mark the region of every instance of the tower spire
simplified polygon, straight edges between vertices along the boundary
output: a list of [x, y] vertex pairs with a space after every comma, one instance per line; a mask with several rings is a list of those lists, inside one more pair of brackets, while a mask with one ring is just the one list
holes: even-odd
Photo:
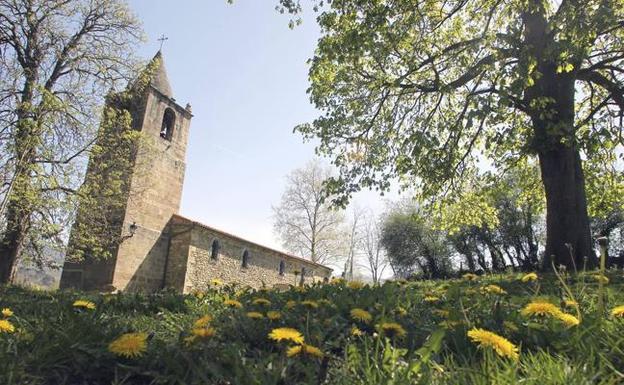
[[165, 41], [169, 40], [170, 39], [163, 34], [162, 34], [160, 38], [156, 40], [160, 41], [160, 46], [159, 51], [162, 51], [163, 46]]

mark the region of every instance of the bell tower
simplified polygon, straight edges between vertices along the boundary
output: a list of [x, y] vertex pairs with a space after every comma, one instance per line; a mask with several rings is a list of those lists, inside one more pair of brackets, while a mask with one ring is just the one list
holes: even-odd
[[[66, 260], [60, 283], [61, 288], [72, 287], [90, 290], [112, 287], [122, 290], [139, 291], [153, 291], [163, 288], [169, 241], [169, 220], [179, 211], [185, 172], [185, 160], [190, 124], [192, 116], [190, 105], [180, 106], [173, 97], [161, 51], [158, 51], [148, 66], [152, 70], [149, 83], [142, 95], [138, 95], [131, 112], [133, 129], [141, 131], [141, 140], [134, 156], [132, 170], [126, 173], [129, 183], [129, 190], [125, 200], [125, 209], [117, 215], [117, 233], [121, 241], [112, 253], [112, 257], [104, 261], [91, 259], [88, 254], [80, 261]], [[74, 228], [80, 223], [78, 215]], [[70, 248], [72, 243], [70, 234]]]

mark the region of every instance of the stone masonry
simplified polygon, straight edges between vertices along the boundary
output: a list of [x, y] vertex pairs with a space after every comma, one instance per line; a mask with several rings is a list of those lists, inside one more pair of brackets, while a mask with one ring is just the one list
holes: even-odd
[[87, 257], [80, 261], [65, 261], [60, 288], [78, 288], [88, 290], [113, 289], [150, 292], [169, 287], [181, 292], [205, 289], [213, 279], [255, 287], [309, 283], [329, 278], [332, 270], [322, 265], [257, 244], [179, 216], [179, 211], [185, 171], [185, 158], [191, 119], [190, 104], [183, 108], [175, 101], [167, 76], [162, 55], [159, 51], [151, 63], [157, 64], [141, 109], [132, 113], [135, 127], [142, 132], [145, 139], [136, 155], [132, 172], [128, 173], [131, 183], [125, 211], [118, 232], [123, 239], [111, 259], [102, 262]]

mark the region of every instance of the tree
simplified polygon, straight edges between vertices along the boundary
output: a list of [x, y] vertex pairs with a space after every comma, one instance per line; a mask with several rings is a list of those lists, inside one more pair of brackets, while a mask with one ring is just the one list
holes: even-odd
[[450, 252], [445, 233], [434, 229], [424, 212], [416, 206], [410, 205], [406, 207], [399, 205], [391, 210], [383, 220], [381, 235], [381, 242], [387, 253], [390, 265], [394, 271], [395, 276], [406, 278], [419, 273], [428, 278], [441, 278], [447, 276], [451, 269]]
[[[538, 158], [546, 200], [546, 259], [554, 256], [556, 264], [572, 265], [568, 245], [572, 247], [576, 264], [589, 257], [590, 264], [595, 264], [588, 217], [582, 156], [590, 155], [601, 137], [609, 138], [615, 145], [623, 145], [619, 133], [624, 112], [624, 2], [620, 0], [524, 0], [379, 1], [331, 0], [312, 2], [315, 6], [324, 5], [318, 18], [322, 33], [310, 70], [311, 100], [324, 114], [311, 124], [296, 127], [306, 138], [319, 138], [318, 153], [331, 155], [341, 174], [328, 184], [331, 193], [338, 194], [337, 203], [344, 204], [353, 192], [365, 187], [387, 189], [390, 180], [397, 177], [409, 184], [421, 180], [425, 194], [447, 189], [479, 160], [488, 157], [495, 163], [509, 165], [528, 154], [535, 154]], [[300, 1], [280, 0], [283, 10], [293, 13], [301, 12]]]
[[362, 253], [365, 258], [365, 266], [370, 272], [372, 277], [373, 283], [379, 284], [384, 272], [388, 265], [388, 260], [381, 239], [382, 233], [380, 220], [374, 216], [369, 212], [364, 218], [364, 222], [362, 228], [362, 239], [361, 243]]
[[131, 52], [134, 44], [141, 36], [139, 25], [123, 0], [0, 0], [0, 138], [2, 175], [10, 175], [3, 180], [2, 199], [3, 234], [0, 243], [0, 282], [8, 282], [14, 273], [17, 262], [26, 251], [30, 254], [42, 250], [41, 241], [54, 238], [60, 241], [67, 236], [64, 225], [70, 219], [77, 187], [80, 183], [85, 154], [96, 139], [98, 112], [104, 97], [111, 88], [128, 79], [134, 68]]
[[344, 237], [342, 233], [344, 221], [343, 213], [333, 208], [326, 202], [323, 187], [324, 181], [331, 176], [331, 169], [323, 167], [319, 161], [312, 161], [303, 168], [295, 170], [287, 176], [287, 187], [281, 198], [280, 205], [273, 207], [274, 217], [274, 231], [281, 239], [285, 248], [291, 252], [301, 255], [317, 263], [326, 263], [343, 255], [343, 241]]

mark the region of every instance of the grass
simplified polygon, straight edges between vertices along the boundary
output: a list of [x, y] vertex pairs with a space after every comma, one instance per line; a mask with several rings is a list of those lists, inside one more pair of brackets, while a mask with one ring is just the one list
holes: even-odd
[[[611, 315], [615, 306], [624, 305], [624, 279], [621, 272], [610, 271], [603, 292], [605, 310], [600, 312], [599, 285], [593, 274], [540, 276], [536, 281], [523, 282], [520, 275], [496, 275], [467, 279], [413, 282], [391, 281], [377, 287], [340, 281], [284, 291], [262, 290], [220, 285], [206, 292], [183, 295], [168, 292], [146, 295], [129, 293], [104, 295], [67, 291], [49, 292], [10, 287], [0, 287], [0, 309], [8, 307], [14, 314], [3, 318], [16, 328], [14, 332], [0, 332], [0, 384], [393, 384], [624, 384], [624, 318]], [[493, 348], [473, 342], [466, 334], [474, 328], [484, 329], [504, 338], [518, 348], [519, 360], [499, 355]], [[108, 345], [124, 333], [146, 333], [146, 348], [136, 356], [128, 357], [111, 352]], [[291, 350], [297, 343], [286, 340], [275, 341], [267, 337], [272, 330], [281, 327], [293, 328], [304, 336], [306, 345], [314, 348]], [[521, 312], [529, 302], [546, 301], [556, 306], [558, 313], [532, 316]], [[564, 312], [581, 322], [572, 327], [558, 318]], [[76, 300], [91, 301], [95, 309], [72, 306]], [[243, 307], [225, 306], [228, 299], [239, 301]], [[370, 320], [360, 312], [351, 313], [355, 307], [371, 314]], [[249, 318], [249, 312], [260, 313], [264, 318]], [[210, 315], [210, 320], [195, 324], [204, 315]], [[579, 306], [565, 304], [565, 300], [575, 300]], [[399, 325], [382, 329], [383, 324]]]

